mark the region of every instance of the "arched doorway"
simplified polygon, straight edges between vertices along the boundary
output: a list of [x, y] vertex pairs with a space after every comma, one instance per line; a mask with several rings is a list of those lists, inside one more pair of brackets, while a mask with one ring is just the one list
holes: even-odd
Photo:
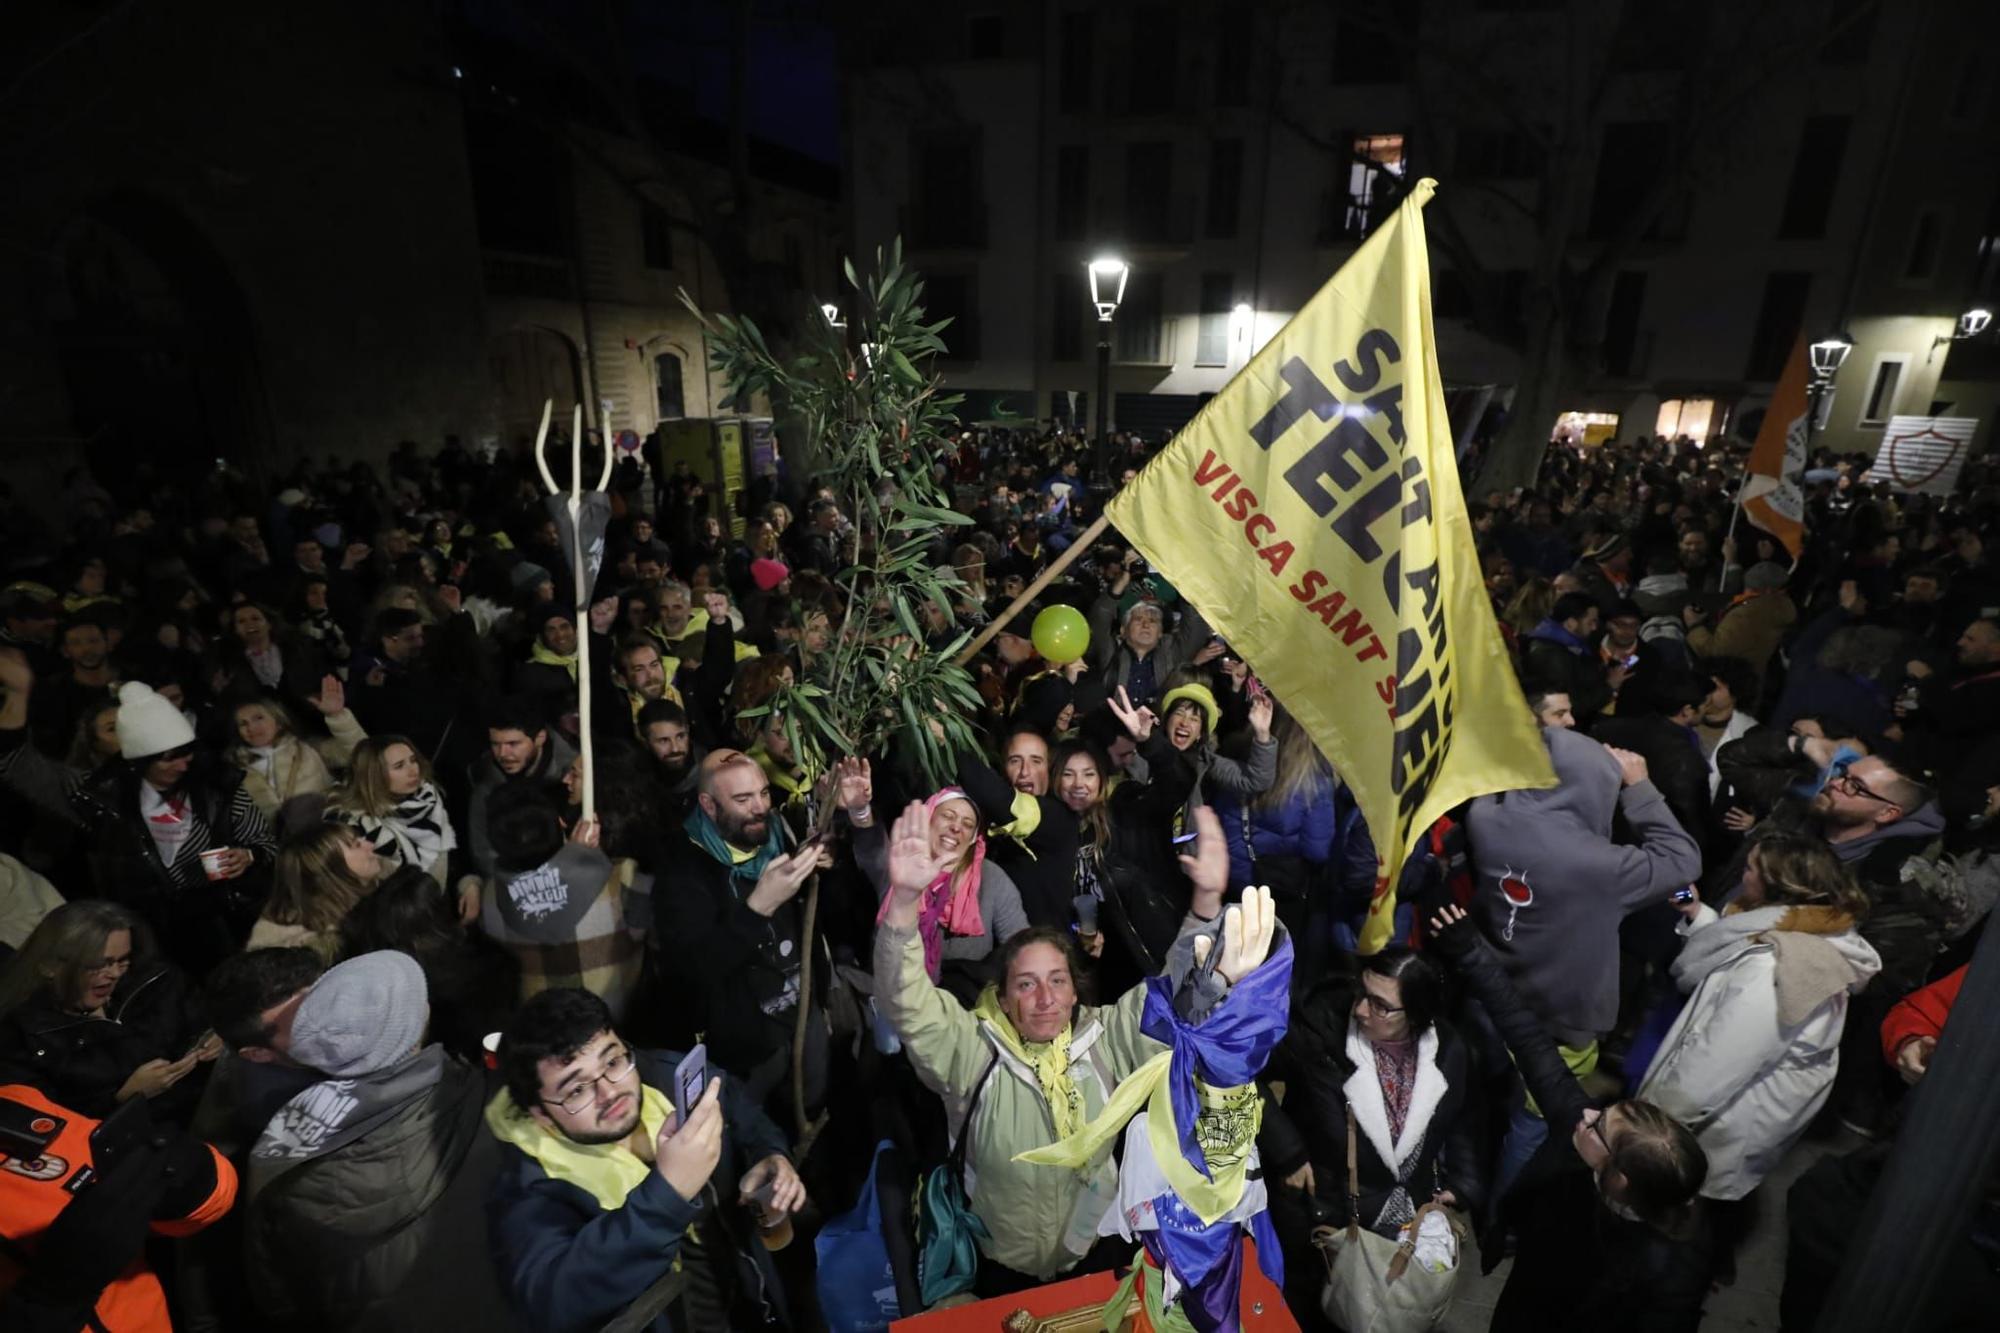
[[259, 474], [271, 459], [275, 438], [248, 302], [220, 255], [192, 223], [164, 202], [136, 192], [120, 192], [97, 201], [60, 229], [53, 246], [60, 258], [45, 294], [45, 307], [69, 398], [72, 421], [96, 478], [116, 492], [135, 488], [156, 468], [207, 469], [219, 458]]
[[573, 408], [582, 400], [581, 362], [575, 345], [566, 335], [544, 326], [525, 326], [493, 336], [488, 343], [488, 362], [496, 394], [503, 440], [510, 444], [525, 441], [532, 444], [546, 402], [554, 401], [551, 431], [567, 438]]

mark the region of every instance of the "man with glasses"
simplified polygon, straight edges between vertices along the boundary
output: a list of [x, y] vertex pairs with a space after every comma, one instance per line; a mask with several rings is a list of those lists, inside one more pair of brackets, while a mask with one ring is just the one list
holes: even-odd
[[806, 1197], [781, 1133], [731, 1078], [711, 1077], [685, 1124], [680, 1124], [669, 1097], [679, 1054], [634, 1050], [614, 1031], [606, 1005], [588, 990], [555, 988], [530, 997], [503, 1033], [498, 1055], [505, 1088], [487, 1107], [486, 1122], [507, 1149], [487, 1207], [498, 1262], [523, 1321], [533, 1328], [599, 1328], [623, 1313], [627, 1327], [680, 1330], [785, 1327], [789, 1322], [777, 1272], [757, 1233], [798, 1211]]

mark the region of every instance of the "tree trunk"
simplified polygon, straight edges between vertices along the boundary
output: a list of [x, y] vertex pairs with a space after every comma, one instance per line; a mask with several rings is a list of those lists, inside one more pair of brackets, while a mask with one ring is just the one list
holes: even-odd
[[1553, 308], [1547, 310], [1532, 333], [1521, 363], [1521, 371], [1507, 426], [1493, 445], [1471, 491], [1480, 498], [1535, 484], [1557, 410], [1565, 365], [1564, 344], [1565, 324]]

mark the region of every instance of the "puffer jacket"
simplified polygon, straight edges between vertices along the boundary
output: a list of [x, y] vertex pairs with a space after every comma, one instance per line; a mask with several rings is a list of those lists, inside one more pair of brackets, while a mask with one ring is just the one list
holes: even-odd
[[237, 746], [230, 751], [231, 762], [243, 772], [243, 789], [267, 816], [275, 815], [284, 802], [298, 796], [324, 793], [334, 785], [330, 769], [347, 765], [355, 746], [368, 736], [348, 708], [326, 717], [332, 736], [325, 739], [311, 739], [290, 735], [280, 738], [267, 769], [247, 747]]
[[385, 1333], [413, 1333], [445, 1327], [507, 1331], [519, 1328], [506, 1302], [485, 1228], [485, 1201], [505, 1151], [484, 1126], [485, 1084], [479, 1071], [446, 1058], [439, 1079], [343, 1144], [282, 1167], [270, 1178], [253, 1166], [253, 1193], [246, 1221], [252, 1291], [270, 1326], [299, 1330], [381, 1330]]
[[1836, 1074], [1850, 995], [1858, 993], [1880, 969], [1880, 958], [1846, 914], [1822, 906], [1766, 906], [1721, 917], [1705, 905], [1686, 932], [1688, 941], [1673, 966], [1676, 983], [1691, 994], [1648, 1071], [1638, 1094], [1694, 1130], [1710, 1161], [1704, 1197], [1738, 1200], [1755, 1188], [1797, 1140], [1825, 1102]]
[[[184, 974], [169, 964], [156, 960], [131, 969], [115, 990], [102, 1018], [72, 1012], [56, 1003], [45, 987], [0, 1021], [0, 1080], [32, 1084], [75, 1111], [102, 1120], [118, 1107], [117, 1092], [136, 1069], [154, 1059], [178, 1060], [194, 1045], [202, 1026]], [[174, 1119], [190, 1115], [206, 1075], [205, 1065], [154, 1100], [155, 1118]]]
[[[993, 1262], [1044, 1280], [1070, 1269], [1095, 1239], [1096, 1222], [1117, 1196], [1117, 1168], [1108, 1143], [1082, 1172], [1015, 1162], [1016, 1154], [1053, 1143], [1052, 1113], [1032, 1067], [1015, 1052], [1018, 1037], [971, 1013], [931, 983], [925, 973], [922, 939], [914, 927], [900, 929], [885, 922], [877, 928], [874, 959], [876, 1002], [903, 1043], [922, 1082], [944, 1098], [948, 1122], [968, 1139], [966, 1180], [971, 1209], [988, 1227], [980, 1248]], [[1080, 1006], [1074, 1016], [1068, 1070], [1082, 1096], [1085, 1121], [1099, 1114], [1120, 1081], [1165, 1047], [1140, 1033], [1145, 990], [1134, 986], [1114, 1006]], [[974, 1089], [981, 1091], [972, 1124], [963, 1123]]]
[[1338, 824], [1335, 786], [1330, 778], [1323, 778], [1276, 804], [1260, 804], [1233, 791], [1216, 791], [1210, 803], [1221, 821], [1230, 856], [1230, 884], [1239, 886], [1259, 882], [1254, 864], [1261, 858], [1292, 858], [1319, 869], [1334, 856]]

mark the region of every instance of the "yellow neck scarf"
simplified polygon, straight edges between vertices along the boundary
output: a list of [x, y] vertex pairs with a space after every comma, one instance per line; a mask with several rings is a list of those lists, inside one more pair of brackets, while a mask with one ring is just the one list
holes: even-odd
[[[1045, 1043], [1025, 1043], [999, 1005], [996, 988], [990, 985], [982, 992], [972, 1014], [992, 1024], [1010, 1053], [1032, 1068], [1050, 1110], [1058, 1140], [1067, 1140], [1083, 1126], [1084, 1114], [1083, 1098], [1069, 1074], [1070, 1062], [1069, 1050], [1073, 1034], [1072, 1025], [1067, 1023], [1053, 1041]], [[1074, 1164], [1080, 1170], [1088, 1165], [1088, 1156]]]
[[[626, 1197], [654, 1168], [630, 1151], [623, 1143], [580, 1145], [545, 1126], [515, 1104], [511, 1095], [503, 1089], [491, 1099], [483, 1115], [488, 1127], [501, 1142], [513, 1145], [538, 1162], [549, 1176], [586, 1190], [607, 1212], [622, 1207]], [[654, 1087], [641, 1084], [641, 1123], [646, 1134], [657, 1137], [672, 1110], [666, 1096]]]
[[574, 653], [566, 655], [557, 654], [547, 647], [540, 638], [536, 638], [531, 649], [530, 660], [542, 664], [563, 667], [574, 684], [577, 678], [577, 658]]

